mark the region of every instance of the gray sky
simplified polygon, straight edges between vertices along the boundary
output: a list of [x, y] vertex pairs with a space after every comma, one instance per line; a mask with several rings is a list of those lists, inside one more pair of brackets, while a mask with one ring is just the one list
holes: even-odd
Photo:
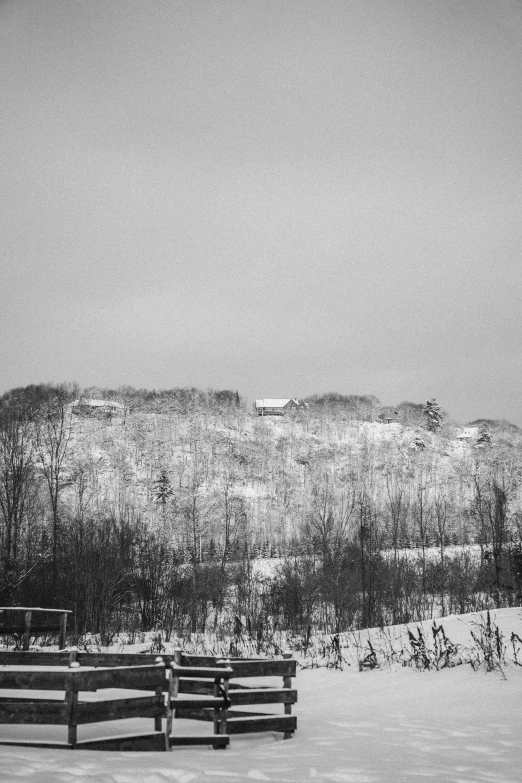
[[522, 426], [520, 383], [522, 364], [521, 296], [522, 292], [522, 3], [518, 0], [238, 0], [231, 2], [192, 0], [3, 0], [0, 4], [0, 249], [2, 264], [0, 390], [42, 381], [77, 381], [82, 385], [236, 388], [249, 397], [303, 396], [326, 391], [376, 394], [384, 403], [435, 398], [457, 419], [506, 417]]

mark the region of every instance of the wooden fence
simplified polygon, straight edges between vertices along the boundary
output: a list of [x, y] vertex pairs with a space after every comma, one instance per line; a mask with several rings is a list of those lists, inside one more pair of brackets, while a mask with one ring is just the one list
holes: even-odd
[[[297, 701], [297, 693], [290, 684], [296, 672], [296, 662], [288, 655], [284, 660], [244, 659], [224, 660], [206, 656], [188, 656], [177, 650], [174, 655], [161, 656], [134, 654], [11, 652], [0, 653], [0, 724], [51, 724], [68, 726], [67, 742], [55, 743], [0, 739], [1, 744], [117, 750], [170, 750], [173, 746], [209, 744], [218, 749], [229, 745], [229, 735], [248, 732], [279, 731], [289, 738], [296, 729], [296, 717], [291, 714], [292, 705]], [[79, 741], [77, 734], [79, 725], [129, 718], [152, 718], [155, 732], [149, 734], [129, 735]], [[213, 721], [213, 735], [182, 736], [172, 732], [175, 717]], [[147, 696], [82, 700], [81, 693], [107, 689], [150, 691]], [[282, 676], [284, 687], [252, 687], [232, 680]], [[47, 691], [63, 692], [63, 701], [38, 696], [2, 694], [2, 690]], [[246, 705], [283, 704], [284, 715], [244, 711]]]

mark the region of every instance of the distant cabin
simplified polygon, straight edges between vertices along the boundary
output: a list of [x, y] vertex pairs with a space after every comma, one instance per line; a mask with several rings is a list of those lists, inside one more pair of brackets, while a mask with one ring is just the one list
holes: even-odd
[[257, 415], [262, 416], [272, 415], [273, 416], [281, 416], [286, 413], [300, 409], [305, 409], [307, 404], [295, 398], [285, 399], [260, 399], [255, 401], [255, 408]]
[[79, 399], [72, 402], [71, 405], [72, 412], [77, 415], [83, 415], [96, 414], [108, 416], [117, 415], [124, 415], [125, 409], [123, 405], [113, 400], [87, 399]]
[[457, 439], [464, 441], [470, 441], [475, 439], [478, 435], [478, 427], [474, 426], [468, 426], [470, 427], [465, 427], [460, 430], [457, 434]]
[[400, 415], [398, 410], [391, 409], [386, 407], [378, 416], [378, 420], [382, 423], [391, 424], [396, 423], [400, 423]]

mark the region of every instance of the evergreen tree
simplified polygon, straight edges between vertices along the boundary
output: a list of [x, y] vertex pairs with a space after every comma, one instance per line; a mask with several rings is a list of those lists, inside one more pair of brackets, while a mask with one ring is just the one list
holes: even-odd
[[427, 429], [432, 432], [436, 432], [441, 429], [442, 421], [442, 412], [440, 407], [434, 398], [430, 399], [422, 409], [427, 421]]
[[154, 483], [154, 497], [156, 502], [162, 504], [163, 511], [165, 511], [167, 505], [170, 501], [174, 494], [169, 477], [166, 470], [162, 469], [159, 478]]
[[480, 426], [477, 438], [476, 445], [479, 447], [483, 447], [491, 445], [492, 441], [492, 436], [488, 426], [486, 422], [483, 422]]

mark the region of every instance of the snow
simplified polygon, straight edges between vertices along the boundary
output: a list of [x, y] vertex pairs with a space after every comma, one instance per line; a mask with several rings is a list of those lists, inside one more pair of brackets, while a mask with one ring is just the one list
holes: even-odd
[[[433, 780], [451, 783], [518, 783], [522, 753], [522, 668], [509, 664], [502, 673], [474, 672], [469, 666], [426, 672], [394, 666], [360, 673], [354, 664], [344, 670], [306, 669], [298, 672], [296, 683], [300, 699], [293, 709], [298, 717], [298, 730], [292, 739], [285, 741], [277, 734], [233, 736], [228, 750], [176, 748], [170, 753], [121, 753], [23, 748], [0, 746], [0, 780], [46, 783], [183, 783], [253, 781], [290, 781], [335, 781], [341, 783], [367, 783]], [[65, 739], [66, 727], [36, 727], [0, 726], [1, 736], [21, 736], [21, 729], [39, 732], [45, 738]], [[506, 609], [492, 615], [505, 630], [520, 633], [520, 609]], [[459, 634], [464, 642], [471, 617], [453, 617], [444, 621], [448, 636]], [[152, 730], [151, 719], [110, 725], [110, 734]], [[208, 733], [211, 725], [174, 721], [175, 733], [187, 728]], [[84, 727], [90, 736], [99, 736], [100, 726]]]

